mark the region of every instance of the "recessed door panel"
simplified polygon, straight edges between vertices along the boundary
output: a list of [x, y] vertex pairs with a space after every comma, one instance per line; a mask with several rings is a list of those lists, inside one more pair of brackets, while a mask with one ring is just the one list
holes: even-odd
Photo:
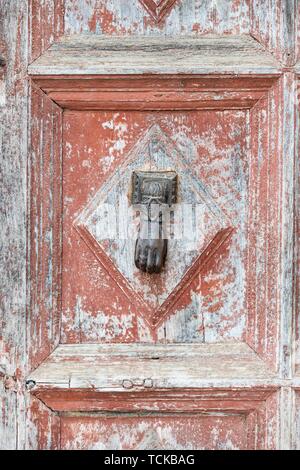
[[[70, 112], [64, 113], [64, 152], [63, 175], [64, 197], [63, 262], [63, 337], [65, 342], [79, 341], [86, 342], [156, 340], [214, 342], [227, 338], [241, 340], [246, 323], [245, 304], [245, 283], [247, 212], [249, 208], [248, 187], [249, 163], [249, 110], [230, 110], [224, 111], [170, 112]], [[174, 170], [178, 175], [178, 203], [174, 205], [176, 212], [165, 266], [161, 273], [152, 275], [140, 272], [134, 264], [135, 237], [128, 228], [130, 218], [132, 173], [136, 170]]]
[[145, 449], [149, 450], [158, 449], [166, 450], [168, 449], [205, 450], [214, 448], [216, 450], [247, 450], [247, 419], [246, 415], [210, 416], [186, 416], [178, 417], [174, 416], [164, 417], [154, 417], [102, 418], [84, 417], [79, 420], [75, 418], [62, 418], [62, 450], [80, 450], [84, 449], [95, 450], [140, 450]]

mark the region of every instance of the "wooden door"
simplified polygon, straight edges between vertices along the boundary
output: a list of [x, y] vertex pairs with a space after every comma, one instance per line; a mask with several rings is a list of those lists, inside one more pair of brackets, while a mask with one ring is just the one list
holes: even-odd
[[[15, 8], [7, 1], [2, 2], [0, 105], [3, 121], [1, 137], [3, 160], [3, 277], [1, 351], [2, 448], [65, 449], [272, 449], [299, 447], [299, 333], [297, 251], [297, 158], [299, 53], [297, 43], [298, 2], [289, 0], [259, 1], [141, 0], [19, 1]], [[162, 194], [172, 194], [167, 243], [140, 243], [143, 212], [156, 198], [163, 207]], [[158, 258], [168, 246], [164, 264]], [[172, 174], [173, 184], [164, 183]]]

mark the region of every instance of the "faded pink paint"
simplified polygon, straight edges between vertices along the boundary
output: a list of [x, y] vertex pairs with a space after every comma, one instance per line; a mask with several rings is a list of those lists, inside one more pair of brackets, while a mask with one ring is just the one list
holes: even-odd
[[[239, 184], [246, 192], [246, 165], [245, 122], [246, 116], [244, 112], [211, 112], [167, 113], [89, 113], [65, 113], [64, 126], [64, 196], [65, 200], [63, 264], [63, 336], [66, 342], [73, 342], [76, 334], [76, 341], [88, 341], [97, 339], [97, 329], [107, 327], [109, 331], [101, 334], [100, 341], [138, 341], [137, 320], [136, 316], [142, 307], [136, 308], [134, 296], [129, 304], [123, 293], [91, 254], [74, 229], [73, 222], [76, 216], [93, 197], [104, 182], [110, 179], [130, 149], [153, 123], [159, 124], [175, 143], [181, 135], [180, 150], [189, 163], [193, 162], [196, 174], [201, 175], [202, 182], [213, 190], [216, 203], [234, 220], [233, 227], [243, 226], [246, 222], [240, 219], [246, 211], [240, 207], [244, 204], [245, 197], [239, 196], [242, 201], [238, 206], [235, 196], [228, 197], [231, 191], [237, 191]], [[198, 290], [196, 280], [194, 285], [202, 298], [202, 306], [205, 310], [204, 329], [211, 314], [218, 314], [220, 326], [224, 320], [224, 334], [219, 326], [219, 338], [224, 335], [231, 337], [230, 329], [241, 328], [235, 338], [240, 339], [247, 321], [242, 319], [244, 286], [239, 284], [240, 279], [233, 274], [245, 266], [245, 253], [241, 252], [238, 258], [234, 258], [232, 267], [227, 266], [221, 270], [218, 291], [215, 280], [211, 285], [206, 271], [201, 274], [202, 281]], [[228, 166], [228, 175], [230, 179], [225, 179], [224, 168], [236, 159], [240, 159], [244, 168], [236, 176], [236, 182], [231, 177], [231, 172]], [[225, 303], [229, 301], [226, 292], [235, 283], [236, 299], [229, 299], [236, 309], [230, 307], [230, 318], [222, 317], [221, 311], [229, 309]], [[176, 302], [168, 316], [190, 304], [190, 293], [186, 292]], [[140, 287], [151, 289], [152, 278], [145, 280], [141, 278]], [[232, 252], [239, 251], [240, 236], [236, 236]], [[103, 169], [102, 160], [106, 161], [108, 155], [110, 160], [110, 167]], [[115, 337], [110, 331], [114, 324], [116, 331]], [[215, 190], [209, 182], [214, 178]], [[207, 293], [211, 289], [214, 299]], [[141, 288], [140, 295], [146, 295]], [[204, 287], [207, 282], [211, 287]], [[94, 318], [90, 322], [87, 317]]]
[[[299, 217], [293, 235], [294, 211], [298, 211], [299, 170], [294, 161], [299, 123], [299, 105], [296, 95], [299, 73], [299, 9], [295, 0], [229, 1], [178, 0], [158, 23], [138, 1], [100, 0], [50, 0], [13, 3], [5, 0], [0, 7], [0, 54], [8, 64], [0, 72], [0, 115], [3, 125], [0, 144], [3, 151], [4, 196], [1, 200], [1, 212], [4, 216], [3, 269], [4, 288], [0, 340], [0, 423], [1, 447], [22, 449], [95, 448], [115, 449], [158, 448], [249, 449], [300, 448], [299, 352], [299, 269], [295, 262], [294, 244], [299, 230]], [[196, 179], [204, 181], [214, 199], [231, 221], [235, 231], [186, 291], [174, 301], [161, 325], [154, 330], [142, 319], [135, 299], [129, 300], [102, 267], [72, 226], [74, 218], [103, 184], [113, 176], [134, 144], [154, 124], [158, 124], [189, 162]], [[33, 78], [27, 76], [27, 65], [45, 53], [64, 34], [89, 33], [114, 36], [148, 36], [175, 37], [196, 36], [211, 33], [218, 35], [248, 34], [256, 38], [277, 60], [278, 72], [231, 77], [215, 74], [201, 78], [203, 87], [195, 98], [195, 77], [168, 77], [170, 88], [166, 91], [158, 76], [143, 77], [144, 91], [135, 99], [135, 84], [129, 92], [127, 77], [110, 78], [111, 91], [103, 94], [103, 82], [97, 77], [70, 76]], [[221, 398], [216, 396], [218, 365], [214, 365], [208, 389], [173, 389], [116, 393], [94, 389], [92, 385], [80, 390], [46, 386], [26, 389], [25, 382], [31, 371], [45, 362], [59, 343], [150, 343], [155, 358], [155, 343], [225, 343], [229, 340], [248, 343], [257, 363], [265, 363], [274, 376], [261, 378], [260, 386], [253, 384], [254, 376], [241, 384], [237, 375], [222, 383]], [[181, 109], [184, 98], [191, 104], [189, 109]], [[148, 412], [149, 416], [137, 415], [136, 409]], [[202, 393], [200, 405], [192, 397]], [[43, 403], [52, 403], [54, 413]], [[224, 362], [232, 360], [226, 352]], [[180, 416], [173, 411], [181, 408]]]
[[114, 449], [124, 450], [141, 449], [193, 449], [240, 450], [247, 449], [247, 418], [242, 414], [229, 416], [190, 416], [180, 417], [170, 415], [166, 417], [136, 417], [118, 418], [107, 417], [103, 418], [83, 417], [79, 422], [77, 418], [67, 417], [62, 419], [62, 450], [79, 450], [83, 449], [96, 450], [103, 449], [107, 450]]

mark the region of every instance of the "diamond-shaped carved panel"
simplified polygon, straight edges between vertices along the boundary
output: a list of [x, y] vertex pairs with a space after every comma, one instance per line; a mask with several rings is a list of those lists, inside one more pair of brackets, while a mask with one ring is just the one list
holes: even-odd
[[157, 23], [161, 21], [171, 10], [172, 8], [178, 0], [139, 0], [140, 2], [148, 12], [155, 20]]
[[[231, 224], [225, 215], [212, 198], [204, 184], [192, 174], [183, 156], [176, 148], [174, 144], [158, 125], [154, 125], [148, 131], [136, 144], [112, 179], [99, 189], [92, 201], [84, 208], [74, 222], [75, 227], [106, 270], [130, 300], [136, 304], [139, 311], [151, 328], [157, 327], [170, 312], [178, 297], [189, 288], [192, 281], [232, 232]], [[132, 174], [135, 170], [157, 171], [174, 170], [178, 175], [178, 203], [174, 208], [174, 219], [178, 221], [181, 232], [168, 241], [168, 254], [165, 269], [159, 274], [146, 274], [137, 269], [134, 263], [135, 235], [129, 232], [128, 215], [131, 207], [130, 194]], [[116, 227], [115, 233], [105, 236], [112, 225]]]

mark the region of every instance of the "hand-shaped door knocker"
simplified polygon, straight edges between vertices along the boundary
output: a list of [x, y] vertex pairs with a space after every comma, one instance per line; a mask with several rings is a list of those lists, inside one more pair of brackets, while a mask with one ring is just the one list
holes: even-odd
[[164, 208], [169, 207], [176, 202], [177, 182], [177, 174], [173, 171], [137, 171], [133, 173], [132, 182], [133, 186], [132, 195], [132, 202], [134, 205], [138, 204], [140, 211], [140, 224], [138, 236], [135, 247], [135, 264], [137, 268], [144, 272], [150, 273], [160, 273], [165, 263], [167, 253], [168, 243], [167, 236], [165, 232], [163, 220]]

